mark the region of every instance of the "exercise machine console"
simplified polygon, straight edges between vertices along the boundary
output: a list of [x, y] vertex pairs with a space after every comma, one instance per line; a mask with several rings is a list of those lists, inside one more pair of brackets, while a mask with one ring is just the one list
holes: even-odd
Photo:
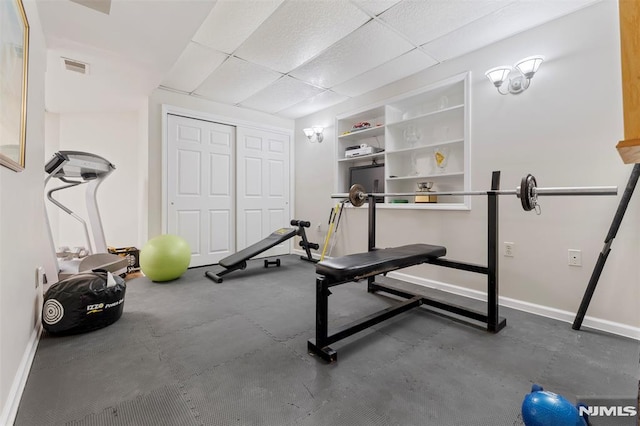
[[[105, 237], [97, 203], [96, 194], [99, 186], [115, 169], [114, 165], [107, 160], [94, 154], [76, 151], [58, 151], [45, 165], [46, 178], [45, 185], [53, 178], [58, 179], [65, 184], [47, 191], [47, 199], [56, 206], [82, 224], [85, 233], [87, 256], [70, 259], [58, 259], [58, 279], [62, 280], [80, 272], [87, 272], [97, 269], [106, 270], [116, 275], [126, 274], [128, 263], [127, 258], [108, 253]], [[85, 220], [52, 196], [54, 192], [74, 187], [86, 184], [86, 191], [85, 195], [88, 217], [93, 237], [93, 250], [89, 233], [89, 229]], [[56, 257], [58, 258], [56, 251], [48, 214], [45, 214], [49, 234], [51, 249]]]

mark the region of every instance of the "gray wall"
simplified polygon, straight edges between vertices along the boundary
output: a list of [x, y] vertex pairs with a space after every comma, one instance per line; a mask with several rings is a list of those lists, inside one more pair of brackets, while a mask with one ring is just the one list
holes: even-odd
[[0, 424], [8, 424], [7, 420], [15, 413], [20, 393], [30, 366], [29, 360], [35, 350], [41, 305], [41, 288], [35, 288], [35, 271], [38, 266], [54, 266], [46, 263], [52, 260], [48, 254], [49, 247], [44, 224], [43, 180], [44, 148], [44, 101], [45, 45], [37, 9], [34, 0], [25, 0], [24, 4], [30, 27], [28, 96], [26, 155], [26, 169], [18, 174], [4, 167], [0, 167], [0, 383]]
[[[444, 63], [339, 105], [296, 121], [296, 216], [313, 222], [311, 239], [322, 240], [326, 231], [327, 212], [336, 201], [328, 197], [335, 189], [335, 116], [439, 81], [462, 72], [471, 71], [471, 190], [488, 189], [492, 170], [502, 170], [502, 188], [514, 189], [526, 173], [534, 173], [540, 186], [618, 185], [621, 189], [619, 197], [541, 198], [542, 216], [523, 212], [516, 197], [501, 197], [500, 241], [515, 242], [515, 258], [500, 257], [501, 295], [514, 301], [519, 307], [556, 316], [567, 319], [577, 308], [632, 168], [620, 160], [614, 145], [623, 138], [619, 35], [617, 2], [605, 1], [459, 58]], [[378, 210], [377, 244], [381, 247], [423, 242], [447, 246], [449, 258], [486, 264], [486, 200], [473, 197], [471, 211]], [[588, 314], [600, 319], [634, 327], [628, 334], [640, 337], [639, 291], [640, 273], [637, 260], [640, 256], [640, 197], [636, 196], [630, 205]], [[529, 90], [519, 95], [500, 96], [483, 74], [496, 65], [509, 64], [532, 54], [544, 54], [547, 59], [533, 80]], [[485, 280], [479, 275], [425, 265], [405, 270], [411, 280], [431, 285], [443, 283], [462, 287], [461, 292], [485, 292]], [[366, 250], [366, 209], [350, 209], [345, 213], [334, 255]], [[302, 129], [315, 124], [327, 126], [323, 144], [306, 144]], [[568, 248], [581, 249], [584, 267], [567, 266]], [[322, 231], [315, 230], [320, 222]]]

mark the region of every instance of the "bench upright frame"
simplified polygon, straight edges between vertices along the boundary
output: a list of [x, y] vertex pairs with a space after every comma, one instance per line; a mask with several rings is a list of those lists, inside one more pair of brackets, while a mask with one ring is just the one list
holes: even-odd
[[[328, 362], [337, 361], [337, 353], [329, 345], [418, 306], [426, 305], [447, 316], [451, 316], [492, 333], [496, 333], [506, 326], [506, 319], [499, 316], [498, 266], [499, 250], [499, 206], [500, 172], [495, 170], [492, 174], [491, 190], [487, 192], [488, 201], [487, 224], [487, 266], [480, 265], [441, 258], [433, 258], [423, 262], [487, 275], [487, 310], [483, 312], [429, 298], [423, 295], [397, 289], [375, 281], [376, 274], [368, 277], [367, 291], [372, 292], [384, 292], [407, 299], [395, 305], [338, 328], [330, 335], [328, 329], [328, 296], [331, 295], [330, 287], [347, 283], [354, 280], [334, 280], [321, 274], [316, 277], [316, 337], [308, 340], [308, 352], [317, 355]], [[376, 250], [376, 203], [373, 197], [368, 195], [368, 251]]]

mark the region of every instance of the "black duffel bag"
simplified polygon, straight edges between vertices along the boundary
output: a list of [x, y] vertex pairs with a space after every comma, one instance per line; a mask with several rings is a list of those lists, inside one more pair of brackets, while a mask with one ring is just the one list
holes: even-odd
[[120, 277], [103, 270], [97, 270], [92, 272], [80, 273], [52, 285], [45, 293], [42, 314], [42, 323], [45, 330], [53, 334], [71, 334], [85, 332], [105, 327], [117, 321], [121, 316], [123, 311], [126, 288], [125, 281]]

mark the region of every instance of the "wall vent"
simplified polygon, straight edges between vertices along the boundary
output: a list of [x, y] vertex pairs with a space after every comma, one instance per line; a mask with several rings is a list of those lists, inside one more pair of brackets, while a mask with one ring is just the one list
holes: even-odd
[[82, 74], [89, 74], [89, 64], [85, 63], [75, 60], [67, 58], [62, 57], [63, 65], [66, 70], [76, 72]]

